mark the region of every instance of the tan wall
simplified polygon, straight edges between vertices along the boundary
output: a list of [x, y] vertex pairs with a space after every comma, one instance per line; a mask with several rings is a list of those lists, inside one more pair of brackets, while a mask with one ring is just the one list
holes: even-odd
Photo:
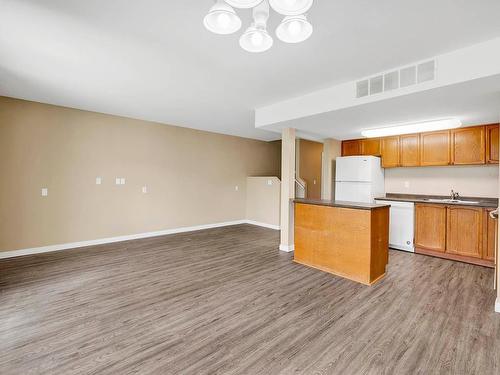
[[322, 160], [323, 144], [321, 143], [301, 139], [299, 142], [300, 147], [299, 156], [299, 175], [307, 184], [307, 198], [316, 199], [321, 199], [321, 186], [322, 164]]
[[[492, 197], [498, 197], [499, 181], [499, 168], [495, 165], [490, 166], [461, 166], [439, 167], [428, 167], [406, 168], [385, 169], [385, 189], [387, 193], [429, 194], [442, 195], [448, 195], [451, 189], [457, 191], [463, 196]], [[406, 180], [409, 184], [409, 188], [405, 187]]]
[[[278, 175], [280, 166], [280, 151], [278, 143], [270, 143], [65, 108], [0, 97], [0, 251], [4, 251], [147, 232], [182, 227], [244, 219], [246, 207], [246, 177], [254, 175]], [[126, 178], [125, 186], [115, 185], [115, 177]], [[48, 197], [41, 197], [41, 187], [49, 188]], [[147, 195], [140, 192], [143, 185], [149, 187]], [[102, 177], [102, 185], [95, 185], [95, 178]]]
[[281, 185], [280, 180], [276, 177], [247, 177], [247, 191], [246, 208], [246, 219], [269, 225], [278, 227], [280, 224], [280, 195]]

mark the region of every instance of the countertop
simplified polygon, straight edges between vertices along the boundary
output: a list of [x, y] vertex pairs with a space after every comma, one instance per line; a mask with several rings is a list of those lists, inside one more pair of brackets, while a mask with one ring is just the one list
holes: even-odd
[[356, 209], [367, 210], [371, 210], [386, 207], [391, 207], [387, 204], [379, 204], [365, 203], [344, 201], [332, 200], [308, 199], [295, 198], [297, 199], [293, 199], [293, 202], [296, 203], [325, 206]]
[[455, 205], [460, 205], [470, 207], [494, 208], [498, 207], [498, 198], [471, 197], [460, 197], [461, 200], [468, 201], [476, 201], [479, 203], [469, 204], [449, 202], [436, 202], [434, 201], [430, 202], [429, 199], [446, 199], [450, 196], [427, 195], [405, 194], [387, 193], [385, 197], [375, 198], [379, 200], [392, 201], [410, 202], [419, 203], [436, 204]]

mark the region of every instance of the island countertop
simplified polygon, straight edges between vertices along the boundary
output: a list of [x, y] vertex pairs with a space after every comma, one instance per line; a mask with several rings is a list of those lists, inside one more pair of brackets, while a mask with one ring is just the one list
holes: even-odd
[[344, 201], [332, 200], [310, 199], [296, 198], [292, 200], [295, 203], [315, 205], [324, 206], [346, 208], [368, 210], [370, 210], [387, 207], [391, 206], [387, 204], [380, 204], [368, 203], [356, 202]]

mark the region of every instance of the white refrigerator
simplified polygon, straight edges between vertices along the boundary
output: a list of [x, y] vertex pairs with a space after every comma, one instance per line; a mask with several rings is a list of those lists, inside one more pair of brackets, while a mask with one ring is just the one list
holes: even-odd
[[379, 157], [371, 156], [350, 156], [346, 157], [340, 157], [336, 158], [335, 191], [335, 200], [346, 201], [369, 203], [375, 203], [374, 198], [385, 196], [384, 177], [384, 171], [381, 165], [381, 161]]

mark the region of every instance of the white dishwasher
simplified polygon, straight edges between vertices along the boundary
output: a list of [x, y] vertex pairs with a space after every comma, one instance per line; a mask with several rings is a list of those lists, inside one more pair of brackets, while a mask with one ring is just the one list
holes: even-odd
[[414, 202], [388, 201], [375, 199], [376, 203], [383, 204], [387, 204], [391, 205], [390, 210], [389, 247], [397, 249], [412, 252], [414, 252]]

